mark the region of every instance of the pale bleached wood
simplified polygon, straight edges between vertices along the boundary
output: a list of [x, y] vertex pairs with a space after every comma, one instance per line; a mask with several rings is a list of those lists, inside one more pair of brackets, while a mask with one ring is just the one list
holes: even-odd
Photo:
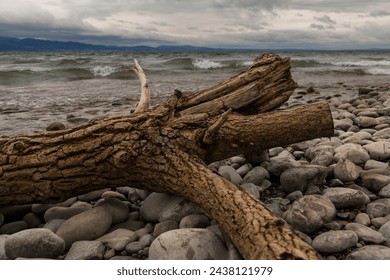
[[144, 71], [136, 58], [134, 61], [135, 67], [128, 68], [127, 70], [130, 70], [136, 73], [141, 83], [141, 95], [140, 100], [134, 112], [137, 113], [145, 112], [145, 111], [149, 110], [150, 104], [150, 96], [151, 96], [149, 84], [148, 80]]

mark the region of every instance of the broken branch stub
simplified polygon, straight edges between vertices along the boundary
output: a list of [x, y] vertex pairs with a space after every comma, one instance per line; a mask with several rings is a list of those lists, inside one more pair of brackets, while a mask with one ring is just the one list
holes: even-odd
[[145, 111], [149, 110], [150, 102], [150, 95], [151, 97], [149, 83], [144, 71], [136, 58], [134, 61], [135, 67], [126, 68], [125, 70], [132, 71], [136, 73], [141, 83], [141, 95], [140, 100], [134, 112], [137, 113], [145, 112]]

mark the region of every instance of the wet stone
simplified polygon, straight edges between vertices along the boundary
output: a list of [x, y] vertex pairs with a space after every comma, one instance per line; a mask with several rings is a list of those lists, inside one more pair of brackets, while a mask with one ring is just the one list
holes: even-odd
[[111, 214], [112, 216], [112, 224], [117, 224], [125, 221], [128, 219], [129, 209], [126, 203], [118, 199], [109, 197], [98, 201], [96, 202], [95, 207], [100, 206], [107, 209]]
[[205, 228], [210, 225], [210, 221], [209, 220], [206, 216], [197, 214], [191, 214], [193, 215], [189, 215], [181, 219], [179, 226], [179, 228]]
[[283, 172], [280, 177], [281, 189], [286, 193], [290, 193], [298, 190], [302, 192], [305, 192], [309, 186], [318, 185], [322, 185], [327, 175], [327, 168], [322, 166], [314, 165], [307, 165], [303, 166], [291, 168]]
[[43, 225], [43, 228], [46, 228], [50, 230], [55, 233], [58, 229], [65, 221], [64, 219], [53, 219], [47, 222], [47, 223]]
[[7, 260], [9, 259], [5, 253], [5, 243], [6, 237], [7, 239], [9, 235], [0, 235], [0, 260]]
[[0, 228], [0, 234], [13, 234], [17, 232], [19, 232], [28, 228], [28, 226], [26, 222], [24, 221], [14, 221], [16, 222], [12, 222], [5, 224], [1, 227]]
[[53, 219], [62, 219], [66, 220], [76, 215], [88, 210], [92, 208], [92, 206], [87, 206], [83, 205], [85, 206], [67, 207], [63, 207], [59, 206], [53, 207], [47, 210], [44, 215], [44, 220], [47, 222]]
[[326, 224], [332, 221], [336, 214], [336, 209], [332, 202], [328, 198], [318, 195], [307, 195], [297, 200], [292, 204], [291, 208], [287, 210], [284, 214], [284, 218], [291, 226], [300, 231], [307, 234], [312, 234], [319, 230]]
[[189, 215], [194, 214], [204, 214], [205, 212], [198, 206], [194, 203], [190, 201], [184, 199], [179, 203], [167, 205], [167, 206], [160, 214], [159, 212], [158, 221], [161, 222], [169, 220], [174, 220], [178, 222], [179, 223], [182, 218]]
[[263, 182], [265, 178], [269, 178], [269, 174], [267, 170], [264, 168], [260, 166], [255, 166], [257, 167], [252, 168], [245, 176], [243, 179], [242, 184], [251, 183], [258, 186]]
[[8, 258], [13, 259], [21, 257], [26, 258], [55, 258], [62, 254], [65, 248], [65, 244], [64, 240], [55, 234], [51, 231], [47, 229], [27, 229], [11, 235], [5, 240], [5, 252]]
[[264, 191], [263, 190], [261, 187], [256, 185], [252, 183], [244, 183], [246, 184], [241, 184], [240, 187], [245, 191], [254, 197], [254, 198], [259, 199], [260, 197], [260, 192]]
[[276, 156], [282, 152], [283, 150], [284, 152], [284, 148], [282, 147], [277, 147], [269, 149], [269, 156], [272, 157]]
[[385, 245], [389, 247], [390, 247], [390, 221], [387, 222], [383, 225], [382, 225], [378, 231], [378, 232], [382, 233], [386, 240], [387, 241], [383, 244]]
[[102, 260], [106, 249], [104, 245], [99, 241], [78, 241], [74, 243], [73, 244], [70, 249], [65, 258], [65, 260]]
[[118, 187], [116, 188], [116, 192], [117, 192], [125, 196], [126, 197], [128, 197], [128, 195], [130, 191], [134, 191], [134, 188], [132, 188], [128, 186], [123, 186], [125, 187]]
[[362, 176], [363, 182], [364, 187], [365, 187], [369, 190], [375, 193], [379, 193], [381, 190], [383, 188], [390, 183], [390, 176], [379, 174], [374, 174], [376, 173], [372, 174], [365, 174]]
[[155, 239], [153, 235], [151, 234], [146, 234], [139, 238], [139, 242], [145, 247], [146, 247], [150, 246], [154, 239]]
[[370, 158], [375, 160], [382, 161], [390, 159], [390, 141], [381, 141], [377, 142], [374, 142], [370, 144], [362, 146], [369, 152]]
[[346, 118], [347, 119], [338, 120], [334, 120], [334, 128], [338, 130], [347, 131], [352, 127], [353, 123], [354, 122], [350, 119]]
[[326, 232], [316, 236], [313, 240], [312, 245], [314, 249], [321, 253], [325, 253], [329, 254], [334, 253], [338, 253], [353, 247], [358, 243], [358, 237], [356, 233], [352, 231], [348, 230], [335, 230], [333, 231]]
[[362, 140], [370, 140], [372, 137], [371, 133], [370, 133], [366, 131], [362, 130], [360, 131], [356, 133], [355, 132], [355, 136], [359, 137]]
[[146, 247], [139, 241], [134, 241], [136, 242], [132, 242], [126, 245], [125, 249], [128, 253], [133, 254], [131, 253], [136, 253], [140, 251]]
[[148, 222], [158, 222], [160, 214], [164, 212], [168, 208], [175, 208], [182, 204], [184, 200], [184, 198], [178, 196], [161, 193], [151, 193], [145, 200], [142, 205], [140, 209], [140, 215], [142, 219]]
[[334, 205], [337, 209], [344, 208], [350, 208], [359, 209], [369, 202], [370, 200], [366, 194], [359, 190], [349, 189], [350, 188], [334, 187], [336, 188], [330, 188], [326, 189], [323, 193], [324, 197], [328, 198]]
[[271, 158], [269, 163], [267, 164], [266, 168], [270, 174], [274, 175], [275, 176], [279, 176], [285, 171], [290, 168], [300, 166], [301, 164], [297, 161], [288, 157], [273, 157], [275, 158]]
[[146, 190], [136, 189], [136, 192], [141, 199], [144, 200], [151, 194], [151, 192]]
[[105, 208], [99, 206], [83, 212], [72, 217], [64, 222], [59, 228], [56, 233], [59, 236], [65, 240], [66, 248], [70, 248], [73, 243], [77, 241], [86, 240], [93, 240], [103, 235], [108, 230], [111, 225], [112, 221], [112, 216], [110, 212]]
[[358, 249], [347, 255], [346, 258], [348, 260], [390, 260], [390, 248], [385, 246], [377, 245], [369, 245]]
[[120, 223], [113, 226], [109, 229], [109, 232], [113, 231], [117, 229], [125, 229], [133, 231], [139, 230], [145, 226], [145, 222], [143, 221], [138, 220], [134, 220], [130, 218], [124, 222]]
[[360, 174], [359, 169], [354, 163], [347, 159], [340, 159], [337, 163], [334, 168], [334, 176], [335, 178], [340, 180], [343, 182], [350, 182], [354, 181], [359, 178]]
[[129, 190], [128, 195], [128, 201], [131, 201], [129, 202], [134, 203], [141, 200], [141, 199], [136, 190], [132, 188], [132, 189]]
[[118, 192], [109, 190], [102, 193], [101, 198], [106, 199], [110, 199], [108, 198], [121, 200], [124, 201], [128, 199], [122, 194]]
[[149, 259], [154, 260], [220, 260], [227, 259], [229, 255], [226, 247], [223, 241], [214, 233], [207, 229], [178, 229], [166, 232], [157, 237], [152, 243], [149, 250]]
[[390, 215], [388, 215], [383, 217], [373, 218], [371, 219], [371, 223], [374, 227], [378, 229], [388, 222], [389, 220], [390, 222]]
[[295, 191], [291, 193], [286, 196], [285, 198], [292, 202], [302, 197], [303, 197], [303, 193], [300, 191]]
[[143, 228], [136, 231], [135, 232], [139, 240], [142, 236], [152, 233], [150, 232], [153, 232], [154, 228], [152, 227], [153, 228], [148, 228], [147, 226]]
[[339, 230], [343, 227], [342, 224], [338, 223], [340, 222], [335, 221], [331, 221], [331, 222], [324, 225], [325, 228], [329, 230]]
[[332, 188], [337, 187], [343, 187], [344, 185], [344, 184], [341, 180], [337, 179], [331, 179], [331, 180], [327, 182], [328, 186]]
[[234, 184], [239, 185], [241, 184], [243, 180], [239, 173], [238, 174], [237, 170], [230, 166], [222, 166], [218, 169], [218, 173], [223, 177]]
[[390, 198], [381, 198], [374, 201], [377, 203], [381, 203], [385, 204], [390, 210]]
[[57, 206], [59, 205], [49, 204], [33, 204], [31, 208], [31, 212], [39, 215], [43, 215], [47, 210], [53, 207]]
[[102, 190], [97, 190], [89, 192], [85, 194], [80, 195], [76, 198], [80, 201], [88, 202], [95, 201], [99, 200], [104, 192], [108, 191], [110, 189], [100, 189]]
[[114, 257], [115, 257], [116, 253], [117, 252], [113, 249], [109, 248], [107, 248], [104, 254], [103, 258], [104, 260], [108, 260]]
[[47, 132], [48, 131], [55, 131], [64, 130], [66, 128], [64, 124], [59, 122], [54, 122], [50, 124], [46, 127]]
[[354, 163], [355, 164], [359, 165], [360, 164], [364, 164], [368, 159], [369, 161], [370, 157], [368, 153], [364, 148], [357, 144], [351, 143], [347, 143], [336, 148], [334, 157], [337, 162], [341, 159], [347, 159]]
[[365, 128], [372, 127], [376, 127], [374, 126], [378, 125], [378, 120], [377, 122], [376, 118], [372, 117], [368, 117], [362, 116], [364, 117], [359, 117], [360, 125], [361, 127]]
[[27, 224], [28, 228], [37, 228], [41, 224], [41, 220], [39, 216], [34, 213], [27, 213], [23, 218], [23, 222], [24, 220]]
[[242, 165], [246, 163], [246, 159], [245, 157], [237, 156], [233, 156], [235, 157], [231, 157], [229, 160], [229, 162], [233, 164], [234, 163], [238, 163], [236, 164]]
[[241, 176], [244, 176], [251, 170], [252, 166], [251, 164], [245, 164], [243, 165], [237, 169], [237, 173]]
[[380, 196], [386, 198], [390, 198], [390, 184], [387, 185], [380, 190], [379, 195]]
[[347, 230], [351, 230], [355, 232], [358, 236], [359, 240], [370, 243], [376, 244], [380, 244], [386, 241], [385, 237], [381, 233], [361, 224], [354, 223], [350, 223], [345, 226], [346, 231]]
[[117, 251], [121, 251], [125, 249], [125, 248], [128, 243], [136, 241], [138, 237], [136, 233], [132, 231], [124, 229], [118, 229], [114, 231], [106, 234], [98, 238], [97, 241], [101, 241], [104, 245]]
[[155, 237], [157, 237], [163, 233], [172, 230], [177, 229], [179, 228], [179, 224], [174, 220], [167, 220], [156, 224], [154, 228], [153, 235]]
[[369, 218], [368, 214], [364, 213], [360, 213], [356, 215], [355, 219], [355, 223], [357, 223], [367, 226], [369, 226], [371, 223], [370, 216]]
[[334, 148], [330, 146], [322, 145], [321, 145], [311, 148], [310, 148], [306, 151], [305, 156], [310, 162], [311, 164], [324, 166], [328, 166], [332, 164], [333, 162]]
[[387, 206], [385, 204], [376, 202], [371, 202], [373, 203], [369, 203], [366, 207], [366, 212], [372, 220], [372, 218], [374, 218], [383, 217], [389, 214], [389, 210]]
[[386, 140], [390, 139], [390, 128], [385, 128], [381, 130], [374, 133], [373, 135], [373, 139], [378, 140], [376, 141]]
[[16, 205], [14, 206], [2, 207], [0, 208], [0, 212], [4, 217], [4, 222], [10, 221], [14, 221], [21, 220], [26, 214], [31, 212], [32, 205]]
[[364, 168], [365, 170], [376, 169], [385, 169], [389, 168], [389, 164], [384, 162], [379, 161], [370, 159], [365, 163]]

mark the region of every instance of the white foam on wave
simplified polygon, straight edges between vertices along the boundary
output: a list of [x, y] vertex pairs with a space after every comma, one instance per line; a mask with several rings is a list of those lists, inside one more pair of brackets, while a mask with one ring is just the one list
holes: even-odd
[[253, 65], [255, 63], [252, 61], [246, 61], [242, 63], [242, 66], [248, 67]]
[[384, 66], [390, 66], [390, 61], [388, 60], [361, 60], [357, 61], [334, 61], [330, 63], [337, 66], [341, 66], [360, 67], [358, 66], [363, 67]]
[[195, 68], [202, 69], [209, 69], [222, 68], [224, 65], [222, 63], [207, 59], [196, 59], [192, 61], [192, 63]]
[[372, 68], [367, 70], [366, 69], [366, 73], [373, 75], [386, 75], [390, 76], [390, 68]]
[[105, 66], [97, 66], [90, 70], [96, 77], [100, 76], [101, 77], [105, 77], [110, 75], [116, 72], [117, 72], [118, 68], [117, 67]]

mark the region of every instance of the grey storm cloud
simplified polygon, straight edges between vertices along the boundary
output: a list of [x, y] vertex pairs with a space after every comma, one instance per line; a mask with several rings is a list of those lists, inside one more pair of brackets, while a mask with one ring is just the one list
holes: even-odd
[[[69, 40], [101, 44], [132, 45], [187, 44], [220, 47], [288, 47], [292, 45], [299, 47], [313, 46], [313, 40], [317, 47], [328, 47], [337, 41], [340, 46], [356, 45], [357, 40], [362, 45], [366, 44], [366, 38], [370, 38], [366, 46], [384, 45], [387, 37], [383, 35], [390, 23], [390, 2], [386, 0], [327, 0], [200, 0], [194, 1], [172, 0], [6, 0], [0, 0], [0, 28], [1, 36], [23, 37], [32, 37], [59, 40]], [[319, 36], [323, 30], [327, 31], [327, 37]]]

